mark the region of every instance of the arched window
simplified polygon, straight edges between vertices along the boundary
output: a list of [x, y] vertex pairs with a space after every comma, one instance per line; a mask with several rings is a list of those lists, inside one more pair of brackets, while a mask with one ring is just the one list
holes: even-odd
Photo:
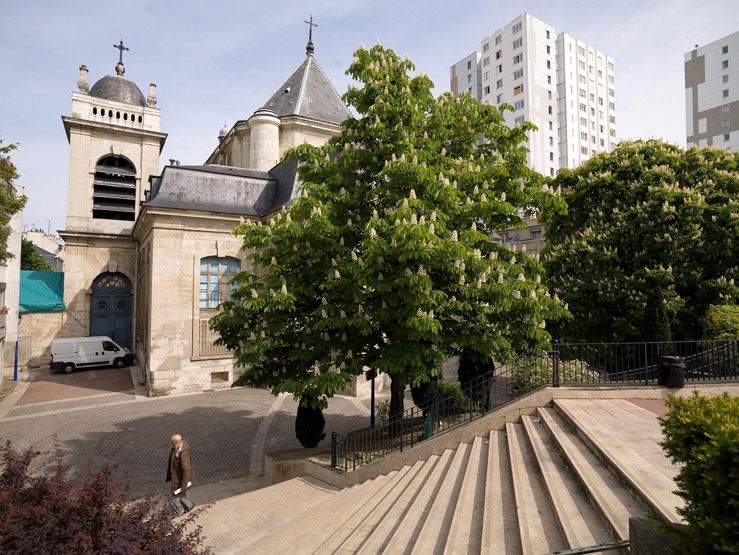
[[109, 155], [97, 161], [93, 187], [93, 218], [101, 219], [133, 221], [135, 216], [136, 194], [136, 170], [133, 164], [122, 156]]
[[200, 274], [199, 305], [200, 309], [213, 309], [217, 308], [219, 304], [229, 299], [234, 286], [230, 284], [231, 280], [240, 269], [240, 261], [232, 257], [220, 257], [213, 256], [202, 258], [200, 262]]

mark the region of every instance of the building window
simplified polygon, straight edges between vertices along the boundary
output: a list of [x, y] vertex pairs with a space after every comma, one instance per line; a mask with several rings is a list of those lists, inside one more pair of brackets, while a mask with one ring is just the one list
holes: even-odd
[[587, 119], [581, 117], [580, 120], [580, 125], [585, 126], [587, 126]]
[[728, 54], [728, 45], [724, 45], [723, 47], [722, 45], [722, 55]]
[[485, 57], [483, 60], [483, 67], [487, 67], [489, 65], [490, 61], [489, 57]]
[[584, 61], [579, 61], [578, 64], [579, 69], [583, 71], [585, 71], [586, 67], [586, 65]]
[[546, 37], [548, 40], [550, 37], [550, 31], [548, 30], [545, 31]]
[[722, 92], [723, 98], [728, 98], [729, 94], [729, 90], [728, 89], [724, 89]]
[[125, 158], [120, 156], [111, 155], [102, 158], [96, 163], [93, 185], [93, 199], [92, 218], [99, 219], [133, 221], [135, 216], [136, 200], [136, 170], [133, 164]]
[[548, 60], [547, 59], [546, 64], [547, 69], [551, 69], [551, 62], [552, 61]]
[[519, 69], [515, 71], [513, 75], [514, 80], [521, 79], [523, 75], [523, 69]]
[[503, 80], [501, 79], [496, 81], [496, 89], [499, 89], [503, 87]]
[[467, 92], [471, 94], [472, 94], [472, 87], [468, 87]]
[[[541, 229], [537, 229], [535, 230], [531, 230], [530, 235], [530, 239], [532, 240], [536, 240], [541, 239], [542, 233]], [[554, 175], [554, 170], [550, 168], [550, 175]]]
[[485, 53], [489, 51], [489, 43], [485, 43], [483, 46], [483, 53]]
[[501, 58], [502, 56], [502, 52], [501, 50], [497, 50], [495, 54], [495, 58], [496, 60]]
[[723, 75], [722, 78], [722, 83], [727, 84], [729, 80], [729, 76], [727, 75]]
[[522, 62], [522, 54], [518, 54], [513, 57], [513, 63], [514, 65]]
[[551, 121], [548, 122], [549, 128], [549, 130], [552, 131], [553, 129], [553, 122]]
[[591, 141], [592, 143], [596, 143], [596, 138], [595, 136], [591, 136]]
[[595, 108], [591, 108], [590, 110], [591, 114], [591, 116], [595, 117]]
[[601, 79], [603, 78], [603, 71], [599, 69], [597, 71], [598, 78]]
[[514, 40], [512, 44], [513, 49], [517, 49], [521, 47], [522, 45], [522, 38], [517, 38], [519, 39]]
[[515, 34], [522, 31], [522, 23], [520, 22], [516, 24], [515, 24], [512, 29], [512, 33]]
[[727, 60], [723, 60], [722, 63], [722, 69], [727, 69], [729, 66], [729, 61]]
[[610, 117], [609, 115], [609, 121], [611, 124], [615, 124], [616, 123], [615, 116], [611, 115]]
[[578, 47], [578, 54], [582, 56], [585, 56], [585, 49], [582, 47]]
[[603, 147], [605, 146], [605, 142], [604, 139], [600, 139], [600, 146]]
[[613, 129], [609, 131], [611, 132], [609, 133], [611, 137], [615, 137], [616, 135], [615, 129], [614, 131]]
[[491, 91], [490, 86], [485, 86], [484, 89], [484, 94], [489, 94]]
[[502, 37], [499, 35], [495, 37], [495, 45], [499, 45], [501, 43]]
[[548, 95], [548, 99], [551, 100], [552, 98], [552, 92], [550, 89], [548, 92], [547, 90]]
[[608, 70], [612, 72], [614, 71], [614, 64], [612, 62], [608, 62], [607, 67], [608, 65]]
[[725, 133], [723, 136], [723, 138], [725, 142], [730, 140], [730, 135], [729, 133]]
[[502, 73], [502, 65], [497, 65], [496, 68], [496, 74], [498, 74]]
[[583, 140], [587, 141], [588, 136], [586, 132], [581, 132], [580, 134], [581, 140]]
[[200, 259], [200, 274], [199, 305], [200, 309], [215, 309], [222, 303], [228, 300], [236, 286], [229, 282], [238, 272], [240, 267], [240, 263], [238, 259], [230, 257], [223, 257], [211, 256]]
[[554, 146], [554, 138], [550, 136], [549, 139], [549, 144], [550, 146]]
[[584, 84], [586, 83], [586, 79], [584, 75], [579, 75], [578, 78], [579, 82]]
[[472, 80], [472, 77], [470, 73], [468, 76], [468, 82], [469, 84]]
[[615, 110], [615, 103], [611, 102], [610, 101], [608, 105], [610, 110]]
[[730, 122], [729, 119], [722, 119], [722, 126], [723, 128], [727, 128], [730, 126]]
[[548, 75], [547, 78], [547, 84], [551, 84], [551, 75]]
[[550, 151], [549, 156], [550, 161], [554, 161], [554, 154], [555, 153], [551, 152]]
[[524, 90], [524, 85], [522, 84], [520, 84], [515, 87], [514, 86], [513, 92], [514, 96], [521, 94]]
[[608, 93], [610, 97], [614, 97], [615, 96], [615, 92], [614, 89], [609, 88], [608, 91]]
[[730, 110], [730, 105], [728, 104], [724, 104], [723, 106], [722, 104], [721, 111], [724, 113], [728, 113]]
[[601, 97], [599, 97], [598, 100], [598, 104], [601, 106], [605, 105], [604, 104], [604, 99]]
[[587, 155], [588, 151], [587, 147], [581, 147], [580, 151], [581, 151], [582, 154]]
[[586, 96], [586, 91], [582, 89], [579, 89], [579, 96], [585, 98]]
[[487, 72], [484, 72], [484, 79], [485, 81], [489, 80], [489, 71], [485, 71]]
[[608, 78], [608, 82], [612, 84], [615, 82], [614, 76], [613, 75], [609, 75]]
[[514, 103], [514, 108], [515, 110], [519, 110], [523, 109], [524, 105], [524, 101], [523, 100], [519, 100], [515, 102]]
[[469, 61], [467, 63], [467, 69], [471, 69], [472, 65], [472, 63], [473, 62]]
[[519, 125], [523, 124], [524, 120], [524, 116], [519, 116], [515, 118], [514, 123], [515, 125]]
[[549, 45], [547, 45], [546, 48], [546, 53], [549, 54], [551, 53], [551, 49]]
[[551, 105], [549, 106], [548, 107], [548, 114], [551, 115], [553, 114], [553, 109]]
[[502, 94], [498, 94], [496, 98], [496, 103], [499, 104], [502, 102]]
[[587, 112], [587, 107], [584, 103], [580, 103], [579, 106], [580, 111]]

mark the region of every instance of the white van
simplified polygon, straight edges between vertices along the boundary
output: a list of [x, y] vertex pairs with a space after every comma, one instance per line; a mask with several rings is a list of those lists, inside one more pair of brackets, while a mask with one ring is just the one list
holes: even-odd
[[77, 368], [101, 366], [112, 366], [119, 368], [132, 364], [134, 360], [134, 354], [127, 349], [115, 343], [109, 336], [93, 336], [91, 337], [81, 337], [56, 339], [52, 340], [49, 362], [51, 370], [62, 370], [68, 374], [73, 372]]

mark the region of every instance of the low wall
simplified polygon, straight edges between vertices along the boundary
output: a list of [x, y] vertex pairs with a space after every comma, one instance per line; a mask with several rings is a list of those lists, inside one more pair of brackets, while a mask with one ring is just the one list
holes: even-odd
[[42, 366], [48, 364], [51, 341], [58, 337], [62, 337], [62, 330], [66, 317], [65, 312], [59, 311], [57, 312], [29, 313], [21, 314], [18, 331], [19, 353], [19, 366], [26, 368]]
[[550, 387], [538, 390], [512, 402], [474, 421], [433, 437], [411, 448], [393, 452], [371, 463], [348, 472], [340, 472], [330, 467], [330, 445], [311, 453], [301, 450], [274, 453], [265, 455], [265, 478], [267, 485], [302, 476], [310, 476], [340, 488], [348, 487], [429, 458], [433, 455], [441, 455], [446, 449], [456, 449], [460, 443], [472, 443], [475, 437], [486, 437], [490, 430], [503, 430], [507, 422], [517, 422], [521, 415], [534, 415], [537, 409], [551, 404], [554, 399], [607, 399], [620, 398], [665, 400], [670, 393], [682, 397], [690, 396], [695, 388], [705, 395], [713, 395], [728, 392], [739, 396], [739, 384], [711, 384], [689, 385], [681, 389], [671, 389], [655, 386], [607, 387]]

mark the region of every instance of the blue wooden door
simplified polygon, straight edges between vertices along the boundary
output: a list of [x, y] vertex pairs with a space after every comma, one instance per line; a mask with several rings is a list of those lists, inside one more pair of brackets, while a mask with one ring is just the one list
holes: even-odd
[[131, 348], [132, 306], [131, 284], [126, 276], [120, 273], [106, 273], [98, 276], [93, 284], [92, 290], [91, 309], [90, 335], [96, 336], [100, 335], [111, 337], [115, 342], [124, 347]]

